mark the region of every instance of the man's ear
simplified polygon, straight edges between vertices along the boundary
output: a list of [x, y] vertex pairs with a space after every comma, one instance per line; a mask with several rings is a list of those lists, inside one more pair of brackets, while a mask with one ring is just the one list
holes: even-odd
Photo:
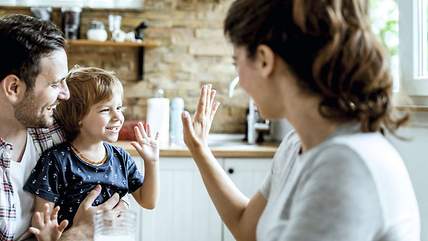
[[266, 78], [270, 76], [273, 73], [275, 64], [275, 55], [271, 48], [269, 46], [265, 45], [259, 45], [257, 48], [256, 52], [256, 56], [258, 67], [261, 71], [261, 75]]
[[22, 99], [26, 91], [26, 86], [25, 82], [15, 75], [11, 74], [12, 75], [7, 75], [1, 82], [1, 88], [6, 98], [7, 98], [12, 102], [17, 102], [21, 99]]

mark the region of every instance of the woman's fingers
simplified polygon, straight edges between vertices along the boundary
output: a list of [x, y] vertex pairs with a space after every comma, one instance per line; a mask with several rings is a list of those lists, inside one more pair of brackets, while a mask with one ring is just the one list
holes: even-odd
[[207, 111], [207, 116], [210, 117], [212, 116], [213, 108], [213, 106], [215, 106], [217, 102], [215, 100], [216, 94], [216, 90], [212, 89], [210, 92], [209, 96], [210, 98], [209, 104], [206, 109], [210, 111]]
[[195, 111], [195, 119], [198, 120], [202, 119], [204, 114], [205, 114], [206, 105], [207, 97], [207, 87], [205, 84], [201, 89], [201, 93], [198, 101], [196, 113]]
[[183, 111], [185, 112], [182, 112], [182, 119], [183, 129], [184, 133], [190, 135], [194, 140], [194, 131], [192, 121], [188, 112], [187, 111]]
[[205, 115], [208, 116], [209, 116], [210, 108], [208, 107], [210, 107], [212, 102], [211, 98], [211, 94], [212, 86], [213, 85], [209, 84], [207, 85], [206, 86], [205, 106]]
[[212, 110], [211, 112], [210, 121], [212, 121], [213, 120], [216, 113], [220, 105], [220, 102], [215, 101], [213, 105], [211, 106]]

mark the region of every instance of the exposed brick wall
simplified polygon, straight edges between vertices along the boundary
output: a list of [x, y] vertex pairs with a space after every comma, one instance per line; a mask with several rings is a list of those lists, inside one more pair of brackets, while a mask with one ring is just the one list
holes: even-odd
[[[95, 10], [83, 9], [81, 16], [81, 37], [86, 39], [86, 32], [91, 20], [102, 20], [108, 29], [108, 14], [122, 14], [122, 30], [131, 31], [142, 21], [146, 21], [149, 26], [145, 33], [146, 38], [158, 40], [162, 46], [145, 50], [144, 77], [143, 81], [138, 74], [138, 52], [137, 48], [95, 47], [73, 47], [68, 49], [70, 67], [76, 64], [83, 66], [96, 66], [115, 71], [122, 80], [125, 86], [125, 102], [128, 107], [126, 119], [144, 119], [146, 110], [146, 99], [152, 95], [155, 89], [159, 87], [164, 89], [166, 97], [172, 98], [178, 96], [183, 97], [188, 110], [193, 111], [201, 84], [210, 82], [218, 91], [218, 99], [222, 104], [214, 122], [213, 131], [235, 133], [244, 131], [245, 111], [248, 103], [246, 94], [240, 89], [236, 89], [234, 98], [227, 98], [228, 84], [236, 75], [232, 62], [232, 49], [225, 39], [222, 30], [224, 16], [232, 0], [145, 0], [144, 11], [130, 10]], [[0, 15], [15, 13], [31, 14], [28, 8], [0, 8]], [[60, 11], [55, 9], [53, 15], [53, 21], [60, 24]]]

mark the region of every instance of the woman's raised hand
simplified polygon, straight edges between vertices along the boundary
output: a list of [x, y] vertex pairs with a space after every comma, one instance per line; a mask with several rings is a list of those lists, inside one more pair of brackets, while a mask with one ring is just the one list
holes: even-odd
[[200, 97], [199, 98], [194, 116], [191, 118], [188, 112], [183, 112], [182, 116], [184, 141], [187, 146], [191, 152], [199, 148], [203, 147], [207, 147], [207, 141], [212, 122], [216, 112], [220, 104], [219, 102], [215, 101], [216, 92], [211, 85], [204, 85], [201, 89]]

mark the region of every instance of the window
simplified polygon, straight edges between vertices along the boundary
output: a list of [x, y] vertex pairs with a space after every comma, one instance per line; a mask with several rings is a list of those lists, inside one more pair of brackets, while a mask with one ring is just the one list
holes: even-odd
[[[401, 85], [400, 90], [414, 98], [416, 104], [422, 104], [426, 105], [428, 103], [426, 98], [422, 99], [418, 97], [424, 96], [428, 96], [428, 37], [427, 39], [428, 31], [427, 15], [428, 11], [427, 7], [428, 0], [398, 0], [399, 11], [400, 15], [399, 27], [400, 31], [399, 33], [400, 47], [399, 51], [400, 65], [401, 72], [400, 77]], [[425, 103], [417, 103], [420, 101]]]
[[394, 80], [394, 92], [398, 92], [400, 84], [399, 78], [400, 74], [399, 59], [399, 54], [398, 50], [399, 46], [399, 13], [398, 6], [396, 0], [370, 0], [370, 17], [373, 31], [377, 34], [381, 41], [388, 51], [389, 53], [391, 63], [390, 64], [392, 73]]
[[379, 37], [381, 41], [389, 51], [391, 63], [391, 70], [394, 77], [394, 92], [400, 92], [412, 97], [414, 104], [421, 105], [428, 105], [428, 74], [428, 0], [370, 0], [370, 14], [373, 30]]

